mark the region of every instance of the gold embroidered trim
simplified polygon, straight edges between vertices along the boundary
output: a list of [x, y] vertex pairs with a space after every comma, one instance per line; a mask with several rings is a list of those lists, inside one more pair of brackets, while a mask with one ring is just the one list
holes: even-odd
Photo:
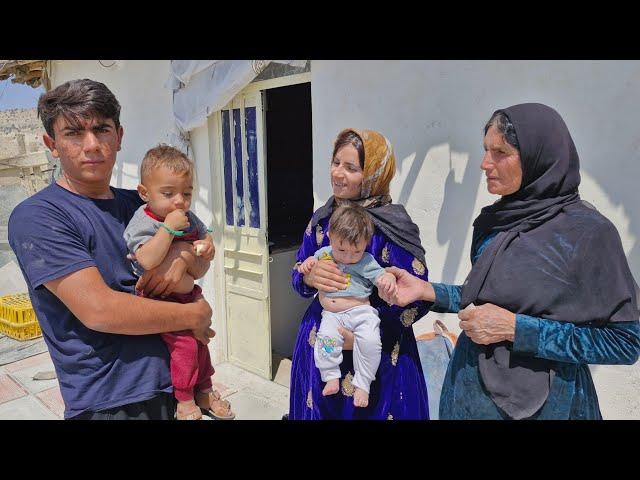
[[342, 382], [341, 388], [342, 394], [346, 396], [350, 397], [354, 396], [355, 388], [352, 384], [353, 375], [352, 375], [350, 371], [345, 377]]
[[385, 245], [385, 246], [382, 251], [381, 256], [383, 262], [386, 263], [390, 263], [390, 256], [388, 246]]
[[413, 308], [404, 310], [401, 315], [401, 320], [402, 324], [406, 327], [410, 327], [415, 320], [416, 317], [418, 313], [418, 311], [417, 306]]
[[318, 246], [320, 246], [322, 244], [324, 237], [324, 233], [322, 228], [321, 225], [318, 224], [316, 227], [316, 241]]
[[423, 275], [425, 272], [425, 267], [423, 263], [419, 260], [416, 258], [413, 259], [412, 266], [413, 272], [417, 275]]
[[309, 334], [308, 341], [308, 342], [311, 347], [315, 347], [317, 329], [315, 324]]
[[400, 347], [399, 342], [396, 342], [393, 349], [391, 353], [391, 362], [393, 366], [396, 366], [397, 364], [399, 353]]

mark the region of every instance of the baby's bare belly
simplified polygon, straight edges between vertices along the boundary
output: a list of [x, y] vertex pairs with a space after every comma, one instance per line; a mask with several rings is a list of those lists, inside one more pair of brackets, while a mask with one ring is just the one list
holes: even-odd
[[363, 297], [361, 298], [349, 296], [345, 297], [328, 297], [320, 292], [319, 299], [323, 309], [334, 313], [339, 312], [358, 306], [370, 304], [368, 297]]

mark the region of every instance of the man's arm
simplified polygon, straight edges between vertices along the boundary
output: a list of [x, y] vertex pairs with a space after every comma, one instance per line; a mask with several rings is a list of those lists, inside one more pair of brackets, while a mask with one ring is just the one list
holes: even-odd
[[216, 334], [210, 329], [212, 312], [208, 303], [202, 298], [193, 303], [183, 304], [153, 300], [113, 290], [106, 284], [96, 267], [89, 267], [74, 272], [57, 279], [45, 283], [45, 287], [58, 297], [86, 327], [100, 332], [131, 335], [139, 335], [161, 333], [182, 330], [192, 330], [197, 339], [205, 344]]

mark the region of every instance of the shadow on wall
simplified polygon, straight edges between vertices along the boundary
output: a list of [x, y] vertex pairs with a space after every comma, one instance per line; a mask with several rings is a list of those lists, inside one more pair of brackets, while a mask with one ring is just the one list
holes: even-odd
[[479, 168], [479, 161], [469, 160], [467, 154], [464, 167], [459, 160], [454, 167], [454, 160], [458, 155], [451, 151], [450, 158], [450, 168], [445, 182], [442, 206], [438, 217], [437, 230], [437, 239], [440, 244], [449, 243], [449, 246], [443, 267], [442, 282], [453, 283], [459, 266], [463, 257], [469, 257], [469, 252], [464, 251], [465, 241], [474, 219], [474, 211], [478, 189], [482, 188], [480, 179], [482, 172]]
[[[440, 282], [453, 283], [460, 265], [469, 265], [462, 260], [469, 257], [469, 252], [465, 250], [465, 245], [474, 217], [474, 211], [479, 188], [481, 188], [481, 172], [479, 165], [481, 159], [469, 160], [469, 153], [451, 150], [449, 143], [435, 143], [428, 148], [425, 156], [416, 160], [416, 152], [398, 161], [398, 173], [403, 173], [403, 166], [409, 164], [397, 202], [407, 207], [417, 182], [419, 189], [426, 187], [418, 180], [425, 175], [421, 173], [426, 164], [429, 171], [444, 172], [448, 170], [444, 185], [429, 185], [429, 196], [420, 195], [424, 202], [442, 202], [435, 228], [436, 239], [439, 245], [448, 245], [441, 276], [434, 280]], [[422, 205], [427, 211], [430, 205]]]
[[402, 173], [403, 169], [402, 167], [407, 163], [412, 164], [407, 175], [396, 203], [406, 206], [415, 186], [416, 181], [423, 166], [426, 157], [419, 161], [415, 161], [416, 154], [415, 152], [407, 157], [398, 160], [396, 169], [398, 173]]
[[[448, 246], [440, 281], [448, 283], [454, 282], [460, 265], [470, 265], [465, 259], [469, 257], [469, 253], [465, 247], [465, 243], [473, 228], [472, 224], [476, 214], [476, 203], [481, 189], [487, 189], [479, 166], [482, 158], [470, 159], [468, 154], [452, 151], [446, 143], [430, 147], [425, 157], [417, 160], [415, 153], [399, 160], [398, 171], [403, 172], [402, 165], [410, 164], [397, 202], [406, 205], [411, 197], [426, 162], [430, 170], [445, 172], [447, 167], [441, 163], [448, 157], [448, 173], [444, 182], [441, 207], [438, 214], [438, 220], [435, 233], [438, 244]], [[593, 176], [583, 166], [581, 173], [580, 193], [583, 199], [589, 201], [605, 216], [614, 223], [621, 237], [623, 248], [628, 260], [631, 271], [637, 282], [640, 274], [640, 209], [634, 207], [637, 203], [636, 192], [619, 186], [620, 174], [609, 175], [600, 174], [600, 179]], [[478, 208], [490, 205], [490, 198], [478, 204]]]

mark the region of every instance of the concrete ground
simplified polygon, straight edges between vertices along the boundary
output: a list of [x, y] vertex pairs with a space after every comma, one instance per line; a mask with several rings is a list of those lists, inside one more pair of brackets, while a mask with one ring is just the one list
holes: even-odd
[[[291, 363], [289, 359], [274, 354], [273, 361], [275, 372], [273, 382], [265, 379], [229, 363], [215, 365], [216, 372], [213, 377], [214, 387], [220, 392], [222, 397], [229, 400], [238, 420], [280, 420], [289, 409], [289, 384]], [[0, 420], [21, 419], [30, 419], [54, 420], [63, 418], [64, 405], [59, 389], [57, 379], [35, 380], [33, 377], [40, 372], [50, 372], [54, 370], [49, 354], [45, 352], [22, 360], [0, 366]], [[430, 328], [431, 322], [421, 321], [414, 323], [414, 329], [417, 335]]]
[[[54, 371], [50, 355], [46, 352], [0, 366], [0, 420], [19, 419], [62, 420], [64, 406], [56, 379], [37, 380], [33, 378], [38, 373]], [[273, 361], [276, 371], [272, 382], [229, 363], [215, 365], [216, 372], [213, 378], [214, 387], [230, 402], [238, 420], [279, 420], [288, 410], [290, 368], [292, 363], [288, 359], [274, 355]], [[640, 419], [640, 401], [629, 402], [626, 396], [638, 391], [640, 387], [640, 362], [633, 366], [596, 366], [591, 368], [598, 393], [602, 412], [605, 419]], [[412, 326], [417, 336], [432, 329], [434, 317], [421, 319]], [[440, 317], [454, 333], [459, 334], [456, 318]]]
[[[57, 379], [33, 380], [38, 372], [52, 372], [54, 368], [48, 353], [43, 353], [19, 361], [0, 366], [0, 420], [57, 420], [63, 418], [64, 405], [59, 389]], [[222, 396], [231, 402], [237, 420], [281, 419], [282, 415], [288, 411], [289, 390], [287, 386], [266, 380], [229, 363], [215, 365], [214, 386]], [[275, 380], [284, 379], [288, 384], [289, 361], [280, 359], [280, 366]]]
[[15, 362], [0, 366], [0, 419], [33, 420], [37, 419], [48, 420], [62, 419], [64, 407], [58, 384], [57, 379], [41, 380], [34, 380], [33, 377], [40, 372], [53, 371], [53, 365], [48, 353], [43, 353]]

